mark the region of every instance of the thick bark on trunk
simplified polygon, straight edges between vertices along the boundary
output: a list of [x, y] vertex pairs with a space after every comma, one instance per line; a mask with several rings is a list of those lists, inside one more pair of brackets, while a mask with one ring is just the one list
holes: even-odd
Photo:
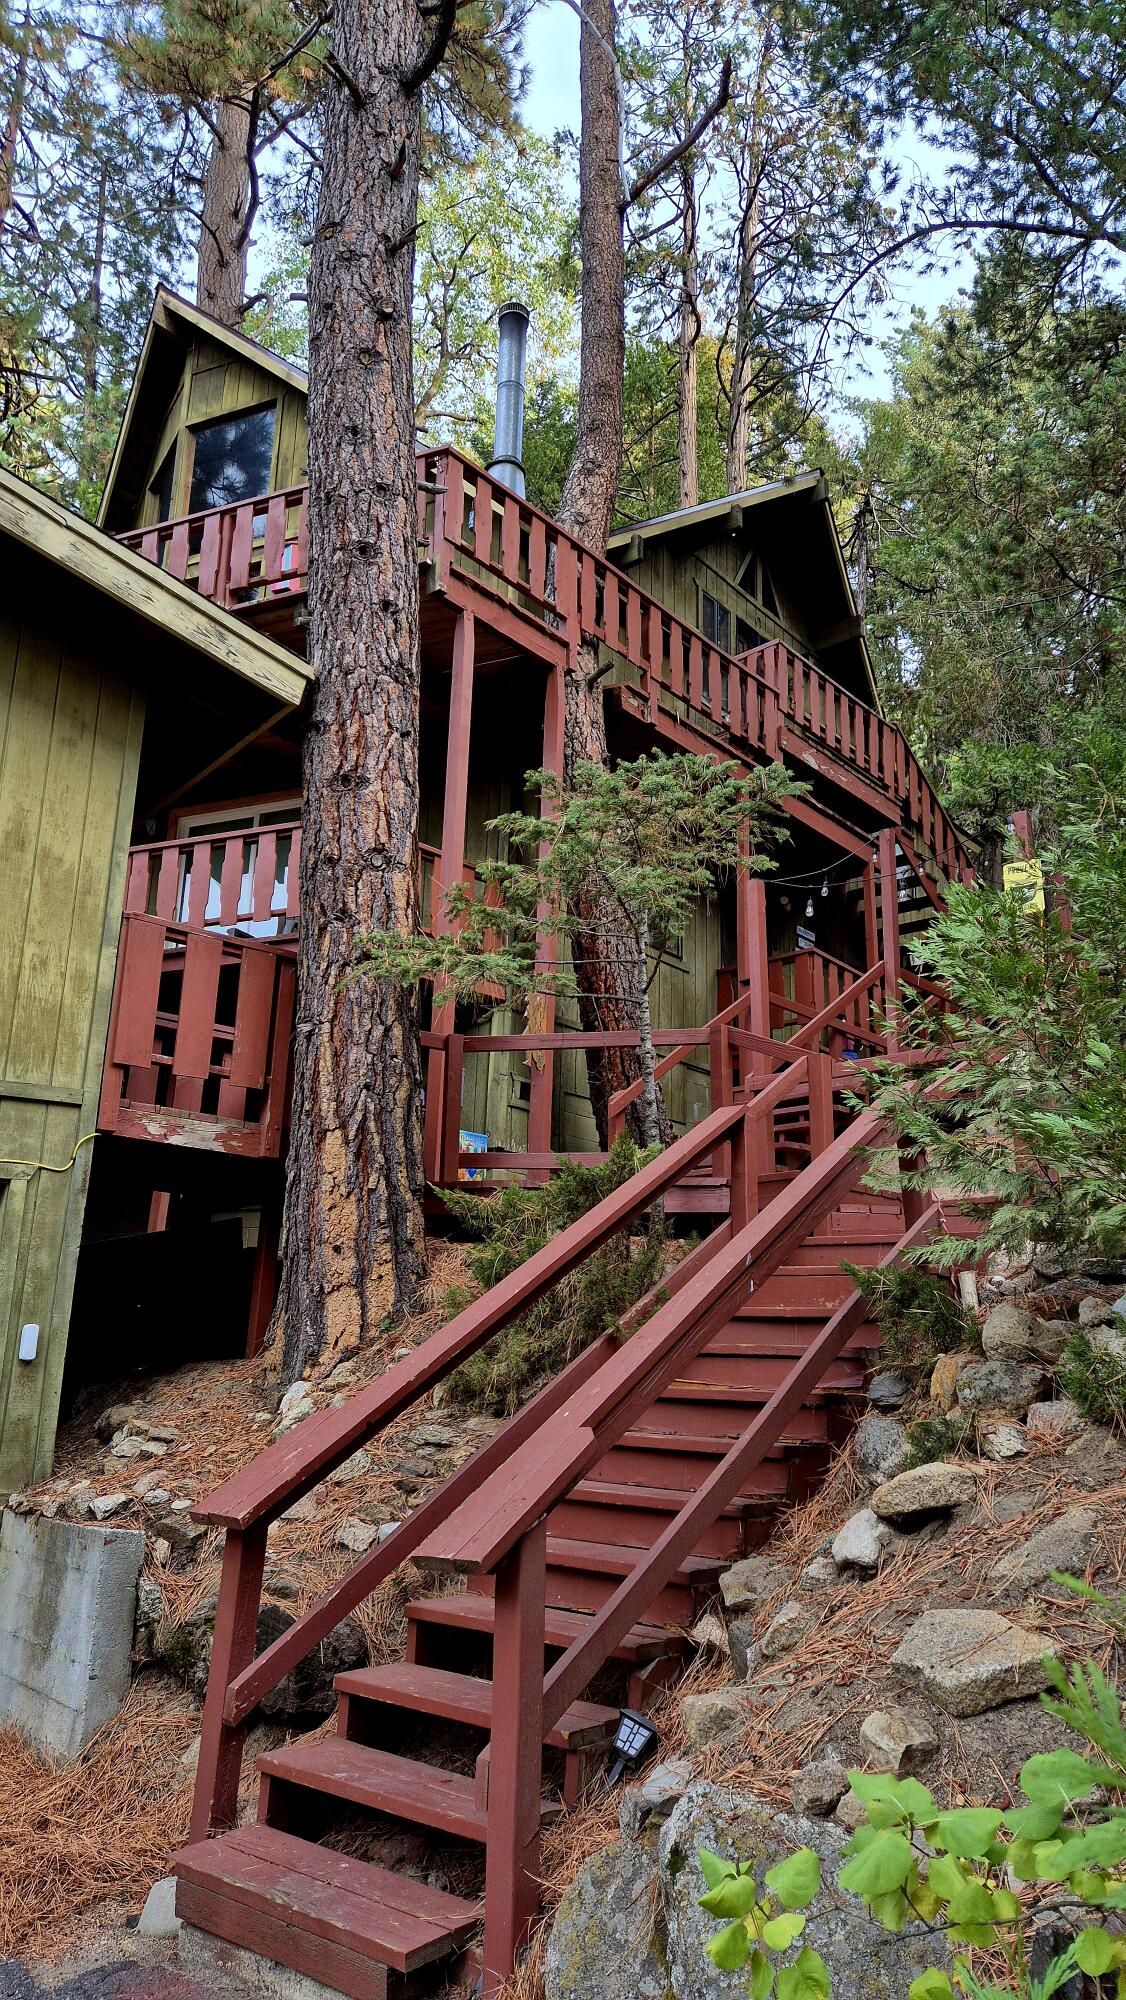
[[[601, 553], [607, 544], [622, 461], [625, 342], [625, 265], [619, 151], [619, 105], [612, 59], [584, 21], [580, 41], [581, 142], [580, 149], [581, 357], [577, 435], [557, 514], [565, 530]], [[615, 907], [599, 903], [579, 912], [588, 928], [575, 938], [582, 1029], [637, 1032], [637, 994], [644, 977], [635, 944]], [[564, 772], [569, 777], [580, 762], [609, 764], [602, 685], [593, 678], [599, 666], [597, 646], [584, 644], [565, 679]], [[589, 1053], [587, 1068], [592, 1107], [602, 1146], [606, 1144], [609, 1097], [638, 1078], [637, 1058], [628, 1049]], [[585, 12], [611, 49], [616, 47], [617, 18], [614, 0], [586, 0]], [[642, 1139], [641, 1112], [635, 1104], [628, 1119], [632, 1133]]]
[[699, 499], [698, 462], [698, 344], [701, 327], [699, 306], [695, 175], [690, 160], [682, 169], [682, 287], [679, 314], [678, 343], [679, 396], [678, 401], [678, 503], [680, 507], [695, 506]]
[[337, 80], [326, 95], [323, 176], [310, 279], [310, 655], [318, 675], [305, 747], [298, 1025], [295, 1042], [293, 1122], [286, 1194], [281, 1319], [286, 1373], [291, 1379], [320, 1354], [369, 1341], [387, 1317], [411, 1307], [425, 1265], [420, 1057], [415, 1003], [397, 983], [366, 978], [344, 982], [358, 936], [368, 931], [417, 929], [419, 630], [411, 298], [420, 155], [420, 104], [401, 84], [417, 57], [417, 15], [409, 0], [340, 0], [334, 15], [335, 54], [363, 101]]
[[[558, 518], [567, 531], [599, 551], [605, 551], [622, 463], [625, 341], [625, 261], [619, 166], [619, 107], [612, 59], [584, 22], [580, 42], [581, 139], [580, 144], [580, 250], [582, 267], [581, 360], [576, 443], [561, 497]], [[616, 8], [613, 0], [586, 0], [585, 12], [611, 49], [616, 47]]]
[[251, 197], [251, 184], [248, 157], [250, 118], [248, 106], [223, 100], [214, 107], [215, 134], [205, 167], [197, 265], [197, 304], [230, 328], [238, 328], [245, 291], [248, 239], [246, 220]]

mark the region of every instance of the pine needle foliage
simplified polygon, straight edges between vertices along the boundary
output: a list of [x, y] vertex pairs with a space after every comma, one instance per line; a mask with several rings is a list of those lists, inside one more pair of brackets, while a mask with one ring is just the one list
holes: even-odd
[[1099, 1423], [1126, 1427], [1126, 1361], [1111, 1343], [1099, 1343], [1086, 1331], [1078, 1329], [1065, 1346], [1058, 1369], [1059, 1381], [1065, 1392], [1086, 1416]]
[[717, 873], [725, 869], [761, 872], [775, 866], [767, 847], [785, 836], [781, 800], [801, 790], [779, 763], [744, 774], [737, 765], [694, 755], [653, 753], [611, 768], [580, 762], [567, 784], [546, 769], [526, 773], [526, 787], [540, 800], [540, 812], [510, 812], [489, 820], [487, 830], [503, 844], [503, 857], [477, 863], [474, 885], [453, 884], [443, 893], [441, 921], [434, 936], [380, 932], [358, 939], [354, 973], [408, 981], [433, 980], [435, 1003], [470, 997], [482, 986], [497, 988], [530, 1011], [547, 996], [574, 997], [579, 991], [574, 955], [590, 947], [590, 911], [609, 908], [631, 939], [636, 962], [636, 991], [620, 996], [635, 1006], [644, 1097], [643, 1137], [652, 1144], [661, 1136], [649, 1000], [650, 989], [668, 948], [689, 928], [700, 898], [714, 894]]
[[[666, 1242], [658, 1227], [641, 1239], [623, 1233], [592, 1255], [454, 1372], [447, 1388], [452, 1401], [501, 1415], [511, 1414], [538, 1387], [599, 1336], [617, 1326], [622, 1316], [660, 1281]], [[637, 1172], [652, 1157], [622, 1135], [606, 1162], [594, 1168], [562, 1160], [549, 1183], [531, 1188], [512, 1183], [487, 1198], [455, 1190], [442, 1190], [442, 1201], [461, 1231], [473, 1239], [467, 1258], [477, 1291], [453, 1290], [446, 1299], [453, 1314], [508, 1275]]]
[[892, 1368], [905, 1372], [917, 1372], [931, 1367], [938, 1356], [981, 1341], [977, 1328], [952, 1295], [949, 1282], [910, 1265], [877, 1269], [844, 1262], [843, 1267], [868, 1304], [870, 1316], [882, 1335], [882, 1358]]

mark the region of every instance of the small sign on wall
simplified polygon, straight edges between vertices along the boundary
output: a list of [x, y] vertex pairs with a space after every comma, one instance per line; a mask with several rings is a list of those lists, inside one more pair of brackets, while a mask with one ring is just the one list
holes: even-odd
[[1006, 893], [1018, 893], [1023, 895], [1027, 910], [1031, 913], [1043, 915], [1045, 910], [1045, 901], [1042, 864], [1038, 858], [1014, 860], [1003, 864], [1003, 885]]

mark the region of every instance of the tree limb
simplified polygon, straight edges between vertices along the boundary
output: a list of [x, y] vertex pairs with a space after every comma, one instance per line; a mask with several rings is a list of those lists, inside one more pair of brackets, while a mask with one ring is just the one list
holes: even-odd
[[445, 55], [456, 21], [458, 9], [457, 0], [439, 0], [435, 15], [435, 28], [430, 44], [419, 61], [401, 80], [402, 93], [408, 97], [413, 96], [434, 73]]
[[623, 209], [639, 200], [668, 170], [693, 149], [729, 101], [732, 76], [732, 62], [729, 55], [724, 62], [717, 93], [711, 104], [704, 110], [686, 135], [633, 183], [623, 204]]

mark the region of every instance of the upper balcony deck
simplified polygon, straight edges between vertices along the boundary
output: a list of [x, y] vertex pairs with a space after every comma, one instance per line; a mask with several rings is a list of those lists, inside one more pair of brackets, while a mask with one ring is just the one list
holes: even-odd
[[[900, 729], [809, 661], [779, 644], [737, 656], [726, 653], [607, 561], [561, 530], [556, 522], [451, 448], [419, 454], [417, 465], [419, 558], [424, 580], [424, 623], [444, 605], [472, 608], [507, 640], [550, 662], [567, 662], [583, 640], [598, 644], [625, 711], [686, 748], [718, 747], [752, 761], [788, 756], [901, 833], [929, 873], [963, 879], [971, 872], [970, 857]], [[308, 487], [299, 486], [121, 535], [118, 539], [233, 613], [265, 625], [297, 648], [304, 644], [298, 611], [308, 583]]]

